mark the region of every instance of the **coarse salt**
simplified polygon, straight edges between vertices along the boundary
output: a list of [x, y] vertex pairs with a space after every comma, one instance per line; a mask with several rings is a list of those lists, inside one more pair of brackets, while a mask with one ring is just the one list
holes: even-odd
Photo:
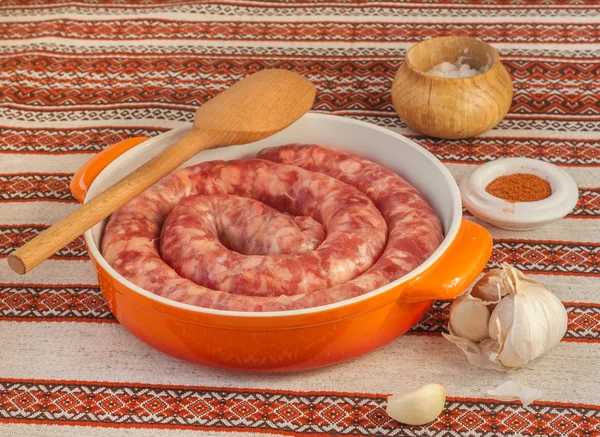
[[462, 78], [471, 77], [483, 73], [489, 69], [489, 63], [478, 69], [472, 68], [469, 64], [464, 62], [464, 57], [460, 56], [455, 63], [445, 62], [436, 65], [428, 71], [428, 73], [436, 76], [448, 78]]

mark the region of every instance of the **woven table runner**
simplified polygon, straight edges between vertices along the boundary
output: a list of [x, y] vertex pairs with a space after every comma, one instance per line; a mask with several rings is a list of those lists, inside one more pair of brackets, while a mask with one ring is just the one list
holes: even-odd
[[[0, 381], [0, 436], [131, 436], [254, 435], [467, 436], [600, 436], [600, 79], [600, 4], [595, 0], [430, 0], [403, 2], [331, 0], [237, 1], [81, 0], [5, 0], [0, 3]], [[363, 357], [324, 369], [288, 375], [256, 375], [213, 370], [173, 359], [140, 342], [118, 324], [104, 302], [81, 238], [24, 277], [11, 273], [5, 258], [12, 250], [78, 206], [68, 187], [72, 174], [96, 153], [124, 138], [155, 135], [191, 122], [196, 107], [243, 77], [263, 68], [286, 68], [302, 74], [318, 87], [315, 110], [370, 122], [408, 136], [440, 158], [458, 180], [481, 163], [505, 156], [531, 157], [559, 165], [573, 176], [580, 188], [580, 202], [567, 218], [533, 232], [513, 233], [488, 226], [495, 242], [489, 269], [505, 261], [548, 285], [566, 305], [569, 318], [568, 333], [558, 346], [526, 368], [509, 375], [470, 366], [461, 352], [441, 336], [447, 325], [449, 302], [439, 302], [408, 334]], [[514, 100], [507, 117], [493, 130], [471, 140], [452, 141], [431, 139], [409, 131], [392, 110], [390, 85], [407, 49], [423, 39], [443, 35], [471, 36], [489, 42], [498, 50], [514, 84]], [[449, 395], [445, 410], [435, 422], [423, 427], [404, 427], [385, 415], [385, 397], [432, 381], [444, 385]], [[542, 390], [544, 395], [530, 406], [489, 399], [485, 392], [510, 378]]]

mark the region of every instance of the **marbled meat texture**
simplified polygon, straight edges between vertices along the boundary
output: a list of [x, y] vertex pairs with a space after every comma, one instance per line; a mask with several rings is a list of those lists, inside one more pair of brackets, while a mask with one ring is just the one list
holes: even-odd
[[245, 311], [275, 311], [315, 307], [345, 300], [376, 289], [397, 279], [419, 266], [442, 243], [442, 229], [438, 218], [417, 190], [393, 172], [380, 165], [351, 154], [315, 145], [288, 145], [262, 150], [255, 159], [205, 162], [175, 172], [144, 192], [113, 214], [104, 231], [101, 248], [104, 257], [116, 271], [133, 283], [153, 293], [176, 301], [213, 309]]

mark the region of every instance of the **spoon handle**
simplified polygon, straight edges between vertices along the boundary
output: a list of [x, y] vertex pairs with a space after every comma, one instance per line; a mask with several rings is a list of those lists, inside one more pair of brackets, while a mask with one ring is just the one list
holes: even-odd
[[8, 264], [17, 274], [24, 274], [32, 269], [89, 229], [110, 215], [129, 201], [176, 169], [199, 152], [218, 144], [219, 139], [213, 135], [209, 135], [197, 129], [193, 129], [191, 133], [138, 168], [88, 202], [47, 229], [8, 256]]

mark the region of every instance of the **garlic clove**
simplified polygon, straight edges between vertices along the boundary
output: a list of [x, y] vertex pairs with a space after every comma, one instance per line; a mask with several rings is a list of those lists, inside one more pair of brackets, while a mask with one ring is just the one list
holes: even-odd
[[440, 415], [445, 406], [446, 396], [444, 387], [438, 384], [426, 384], [407, 392], [390, 396], [387, 398], [386, 413], [391, 417], [401, 423], [409, 425], [423, 425], [433, 421]]
[[468, 340], [476, 342], [488, 337], [488, 325], [490, 316], [490, 312], [486, 305], [479, 300], [471, 298], [468, 294], [456, 299], [453, 303], [450, 310], [450, 325], [455, 334]]
[[489, 337], [494, 340], [500, 342], [506, 337], [508, 331], [512, 325], [515, 310], [514, 303], [514, 296], [510, 295], [503, 298], [495, 307], [489, 319], [488, 330], [489, 328]]

